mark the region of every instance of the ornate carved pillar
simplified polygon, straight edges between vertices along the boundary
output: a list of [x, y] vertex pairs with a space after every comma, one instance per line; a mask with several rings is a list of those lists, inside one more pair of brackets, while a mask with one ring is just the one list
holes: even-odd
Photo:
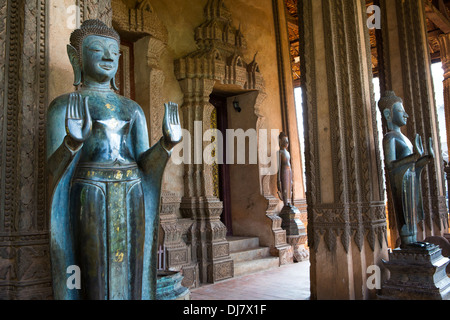
[[308, 243], [310, 247], [311, 275], [311, 299], [366, 299], [375, 297], [375, 291], [366, 287], [367, 269], [370, 265], [382, 265], [381, 259], [386, 257], [386, 220], [384, 200], [384, 190], [376, 121], [376, 105], [373, 94], [369, 38], [368, 30], [364, 28], [367, 19], [365, 1], [361, 0], [300, 0], [299, 4], [302, 75], [306, 128], [306, 159], [308, 222]]
[[[191, 218], [195, 221], [194, 226], [195, 230], [192, 241], [192, 250], [194, 254], [194, 258], [199, 264], [200, 281], [204, 283], [212, 283], [233, 277], [233, 263], [229, 254], [229, 245], [226, 239], [226, 226], [220, 221], [223, 205], [221, 201], [213, 195], [214, 191], [212, 175], [212, 165], [199, 161], [193, 163], [185, 164], [185, 195], [182, 199], [180, 209], [183, 217]], [[214, 107], [209, 103], [209, 97], [213, 90], [214, 80], [204, 79], [200, 77], [180, 79], [180, 83], [185, 96], [184, 104], [181, 108], [183, 122], [182, 127], [190, 132], [192, 138], [191, 155], [194, 155], [197, 141], [201, 141], [200, 149], [201, 149], [200, 159], [195, 156], [191, 159], [203, 160], [203, 151], [207, 144], [203, 139], [204, 132], [210, 128], [211, 114]], [[202, 129], [198, 130], [198, 123], [202, 123]]]
[[[450, 139], [449, 141], [450, 133], [450, 33], [439, 36], [440, 52], [441, 57], [442, 67], [444, 71], [444, 78], [443, 82], [444, 92], [444, 107], [446, 116], [445, 121], [447, 132], [447, 144], [450, 144]], [[447, 189], [450, 190], [450, 166], [448, 163], [443, 170], [446, 172], [447, 185]], [[450, 203], [447, 203], [448, 207], [450, 207]]]
[[0, 0], [0, 7], [0, 95], [0, 174], [0, 299], [46, 299], [52, 297], [49, 249], [48, 244], [48, 224], [46, 210], [46, 184], [45, 165], [46, 161], [45, 142], [45, 111], [47, 107], [47, 41], [46, 34], [48, 26], [46, 23], [47, 7], [44, 0]]
[[[418, 239], [424, 239], [429, 236], [442, 235], [448, 227], [448, 216], [444, 193], [444, 174], [434, 95], [430, 65], [431, 61], [428, 45], [424, 0], [411, 1], [393, 0], [380, 0], [382, 12], [381, 38], [376, 41], [381, 41], [383, 48], [380, 68], [383, 69], [381, 81], [383, 90], [393, 90], [404, 102], [405, 109], [409, 116], [408, 122], [404, 134], [411, 138], [417, 134], [421, 135], [424, 141], [431, 137], [434, 141], [435, 161], [425, 168], [422, 178], [423, 205], [425, 216], [424, 222], [420, 223]], [[396, 227], [390, 223], [391, 229]], [[389, 222], [395, 222], [391, 218]]]

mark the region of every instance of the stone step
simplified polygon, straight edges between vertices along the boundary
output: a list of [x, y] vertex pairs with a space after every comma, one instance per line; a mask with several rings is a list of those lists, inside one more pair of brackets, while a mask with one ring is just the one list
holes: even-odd
[[279, 267], [279, 257], [266, 257], [266, 258], [237, 262], [234, 263], [234, 277], [236, 277], [267, 270], [274, 268]]
[[230, 252], [236, 252], [250, 249], [255, 248], [259, 248], [259, 238], [257, 237], [246, 237], [230, 236], [232, 237], [227, 237], [227, 241], [229, 242], [229, 246]]
[[234, 262], [234, 276], [236, 277], [266, 270], [273, 268], [279, 267], [279, 258], [270, 256], [270, 249], [267, 247], [260, 247], [258, 237], [240, 237], [234, 236], [232, 237], [227, 237], [230, 247], [230, 255]]
[[238, 251], [230, 252], [230, 255], [234, 262], [239, 262], [243, 261], [254, 260], [263, 258], [270, 257], [270, 249], [267, 247], [260, 247], [256, 248], [252, 248], [244, 250]]

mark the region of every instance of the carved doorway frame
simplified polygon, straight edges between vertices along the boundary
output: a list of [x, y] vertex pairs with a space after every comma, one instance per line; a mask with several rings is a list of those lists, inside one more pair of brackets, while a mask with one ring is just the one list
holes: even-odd
[[[195, 39], [199, 49], [175, 61], [175, 73], [185, 98], [181, 108], [182, 125], [192, 136], [203, 135], [211, 126], [211, 115], [215, 108], [210, 102], [210, 95], [218, 91], [238, 94], [256, 92], [255, 100], [251, 109], [255, 118], [255, 128], [258, 135], [263, 127], [264, 117], [260, 111], [262, 104], [266, 97], [264, 82], [255, 55], [253, 61], [247, 63], [243, 58], [246, 42], [240, 29], [235, 28], [232, 23], [231, 13], [227, 8], [223, 0], [208, 0], [205, 9], [205, 22], [195, 29]], [[191, 233], [192, 255], [193, 261], [198, 261], [199, 265], [200, 281], [210, 283], [234, 277], [234, 265], [230, 255], [229, 244], [226, 238], [227, 229], [220, 219], [223, 209], [223, 204], [218, 197], [214, 195], [213, 166], [206, 163], [194, 164], [185, 164], [184, 187], [185, 193], [180, 206], [182, 217], [191, 218], [194, 222]], [[281, 264], [289, 260], [287, 253], [290, 247], [286, 242], [286, 232], [281, 229], [281, 220], [276, 214], [275, 209], [280, 200], [270, 195], [271, 177], [260, 174], [265, 170], [258, 162], [257, 178], [258, 188], [256, 203], [262, 204], [261, 210], [267, 218], [260, 224], [266, 233], [272, 231], [273, 236], [269, 244], [272, 254], [280, 256]], [[196, 132], [196, 122], [202, 122], [202, 132]], [[211, 142], [203, 141], [203, 151]], [[195, 153], [195, 142], [191, 147], [191, 154]]]

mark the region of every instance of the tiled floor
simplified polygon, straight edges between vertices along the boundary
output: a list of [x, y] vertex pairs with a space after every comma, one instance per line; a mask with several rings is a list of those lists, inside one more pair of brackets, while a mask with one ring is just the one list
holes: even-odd
[[287, 265], [253, 274], [239, 277], [224, 281], [214, 284], [204, 285], [199, 288], [191, 290], [191, 300], [309, 300], [310, 296], [309, 261]]

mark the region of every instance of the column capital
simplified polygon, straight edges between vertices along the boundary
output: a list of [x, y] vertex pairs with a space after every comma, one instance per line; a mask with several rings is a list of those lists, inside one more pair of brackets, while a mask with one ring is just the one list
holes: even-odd
[[440, 54], [442, 63], [442, 67], [444, 70], [444, 78], [449, 80], [450, 76], [450, 33], [446, 33], [448, 34], [443, 34], [438, 37], [439, 42], [440, 46]]

